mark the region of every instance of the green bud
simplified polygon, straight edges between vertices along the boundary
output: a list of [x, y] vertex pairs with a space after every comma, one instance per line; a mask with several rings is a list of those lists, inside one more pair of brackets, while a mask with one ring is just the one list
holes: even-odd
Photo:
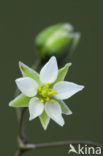
[[42, 58], [44, 58], [48, 56], [49, 57], [53, 55], [57, 56], [57, 57], [61, 55], [59, 54], [66, 54], [66, 56], [68, 51], [68, 54], [71, 47], [74, 51], [74, 49], [76, 46], [80, 37], [81, 36], [77, 33], [75, 33], [74, 34], [72, 25], [68, 24], [69, 23], [66, 23], [62, 24], [57, 24], [49, 27], [44, 30], [40, 33], [39, 34], [36, 38], [36, 43], [37, 51]]

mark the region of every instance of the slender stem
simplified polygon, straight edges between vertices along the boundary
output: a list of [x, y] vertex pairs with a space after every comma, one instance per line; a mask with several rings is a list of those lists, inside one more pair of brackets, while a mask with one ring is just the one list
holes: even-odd
[[15, 155], [16, 156], [21, 156], [22, 154], [21, 155], [21, 150], [20, 149], [18, 150], [17, 151]]
[[96, 147], [101, 147], [102, 151], [103, 150], [103, 146], [98, 143], [89, 141], [59, 141], [57, 142], [45, 143], [39, 144], [35, 144], [34, 147], [29, 145], [28, 148], [32, 147], [30, 148], [32, 149], [45, 148], [51, 147], [55, 147], [69, 145], [69, 144], [78, 145], [78, 144], [91, 146]]
[[24, 116], [26, 109], [27, 108], [22, 108], [20, 111], [19, 109], [20, 113], [20, 118], [18, 122], [19, 127], [18, 128], [18, 136], [19, 138], [17, 139], [21, 139], [23, 143], [27, 144], [26, 143], [28, 142], [27, 139], [24, 129]]
[[26, 133], [25, 135], [24, 126], [24, 116], [26, 109], [27, 108], [17, 108], [16, 110], [17, 114], [18, 124], [18, 143], [19, 147], [15, 155], [16, 156], [22, 156], [22, 154], [23, 154], [25, 150], [23, 149], [24, 145], [28, 143]]
[[85, 146], [86, 145], [94, 147], [100, 147], [102, 151], [103, 149], [103, 145], [100, 144], [95, 142], [89, 141], [59, 141], [57, 142], [46, 143], [36, 144], [26, 144], [23, 148], [24, 151], [34, 150], [38, 149], [49, 148], [57, 147], [69, 145], [69, 144], [76, 145], [80, 144]]

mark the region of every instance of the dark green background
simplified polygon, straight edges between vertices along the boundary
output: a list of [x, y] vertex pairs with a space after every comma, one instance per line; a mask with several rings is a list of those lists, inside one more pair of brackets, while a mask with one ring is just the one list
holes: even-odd
[[[103, 77], [103, 7], [102, 0], [62, 0], [64, 1], [57, 0], [53, 1], [45, 0], [37, 0], [33, 1], [14, 1], [12, 2], [8, 1], [4, 1], [0, 6], [0, 50], [0, 117], [0, 156], [13, 156], [16, 150], [17, 146], [16, 140], [17, 132], [17, 123], [15, 111], [14, 109], [8, 107], [8, 102], [13, 98], [15, 89], [15, 85], [14, 81], [16, 78], [21, 76], [18, 67], [18, 61], [21, 60], [26, 64], [31, 66], [35, 61], [34, 39], [37, 34], [43, 29], [48, 26], [54, 24], [61, 22], [69, 22], [75, 27], [75, 31], [80, 31], [82, 35], [80, 42], [71, 60], [73, 64], [69, 72], [69, 80], [77, 83], [85, 85], [85, 89], [67, 101], [74, 114], [71, 116], [64, 116], [66, 123], [64, 127], [62, 128], [57, 125], [53, 122], [49, 125], [47, 132], [42, 129], [38, 119], [28, 122], [28, 113], [25, 120], [25, 127], [30, 141], [35, 143], [58, 140], [90, 140], [99, 142], [103, 143]], [[51, 155], [67, 156], [69, 145], [64, 147], [38, 150], [25, 154], [25, 156], [29, 156], [38, 155], [38, 156]]]

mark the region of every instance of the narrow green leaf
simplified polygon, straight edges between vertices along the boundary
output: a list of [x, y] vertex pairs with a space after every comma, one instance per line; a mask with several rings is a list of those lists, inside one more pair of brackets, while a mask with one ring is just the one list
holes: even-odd
[[40, 86], [41, 83], [39, 78], [39, 74], [34, 70], [29, 67], [23, 63], [21, 62], [19, 62], [19, 67], [21, 72], [24, 77], [30, 77], [36, 81]]
[[65, 101], [55, 99], [60, 105], [62, 110], [62, 114], [63, 113], [67, 115], [71, 115], [72, 113], [72, 112], [69, 108], [64, 102]]
[[39, 116], [41, 124], [44, 129], [45, 130], [46, 130], [48, 125], [50, 121], [50, 119], [46, 113], [45, 111]]
[[28, 104], [31, 98], [26, 96], [22, 94], [21, 94], [18, 96], [13, 100], [9, 103], [9, 106], [14, 107], [28, 107]]

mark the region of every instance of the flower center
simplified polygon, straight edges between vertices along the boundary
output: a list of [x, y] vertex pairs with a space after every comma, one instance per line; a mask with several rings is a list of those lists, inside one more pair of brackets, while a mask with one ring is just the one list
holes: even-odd
[[53, 98], [55, 94], [58, 94], [56, 91], [50, 88], [50, 83], [46, 83], [48, 84], [42, 86], [42, 87], [38, 89], [38, 93], [37, 94], [41, 102], [44, 103], [50, 101], [52, 103], [54, 103], [54, 100], [51, 99]]

